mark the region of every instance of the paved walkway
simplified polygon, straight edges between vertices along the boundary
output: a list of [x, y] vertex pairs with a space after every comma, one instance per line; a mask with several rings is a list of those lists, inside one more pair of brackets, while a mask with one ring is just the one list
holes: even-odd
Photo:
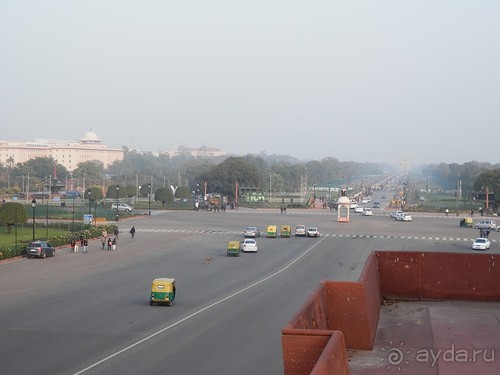
[[351, 375], [395, 374], [422, 375], [453, 375], [470, 374], [493, 375], [500, 374], [500, 302], [434, 301], [393, 301], [382, 305], [374, 351], [348, 350]]

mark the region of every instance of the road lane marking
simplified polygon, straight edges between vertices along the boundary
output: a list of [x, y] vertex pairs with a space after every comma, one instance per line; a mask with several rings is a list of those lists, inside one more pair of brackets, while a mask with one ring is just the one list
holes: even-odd
[[73, 374], [75, 375], [80, 375], [106, 362], [135, 347], [140, 345], [153, 338], [190, 319], [220, 304], [245, 292], [275, 277], [285, 271], [296, 263], [306, 255], [325, 239], [325, 236], [317, 241], [301, 254], [286, 265], [280, 269], [258, 281], [243, 288], [215, 302], [210, 304], [199, 310], [165, 327], [150, 335], [145, 337], [110, 355], [98, 361]]

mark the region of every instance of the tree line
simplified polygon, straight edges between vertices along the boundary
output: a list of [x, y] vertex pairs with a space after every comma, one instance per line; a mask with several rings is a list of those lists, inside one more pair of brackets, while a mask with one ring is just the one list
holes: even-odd
[[[298, 192], [304, 184], [311, 186], [336, 188], [349, 185], [358, 179], [370, 175], [383, 175], [394, 174], [398, 172], [397, 166], [370, 162], [361, 163], [349, 161], [345, 162], [332, 157], [320, 160], [302, 161], [289, 156], [268, 155], [264, 153], [239, 156], [218, 157], [209, 159], [186, 156], [171, 157], [149, 153], [142, 153], [124, 148], [124, 158], [105, 169], [101, 161], [89, 161], [78, 164], [77, 168], [71, 172], [51, 158], [36, 158], [23, 163], [0, 165], [0, 193], [5, 194], [13, 194], [25, 191], [29, 179], [30, 191], [41, 190], [41, 185], [51, 178], [55, 167], [58, 179], [83, 188], [104, 187], [105, 194], [124, 196], [147, 196], [149, 185], [152, 192], [169, 196], [172, 186], [178, 189], [181, 196], [190, 196], [193, 192], [203, 194], [206, 182], [207, 193], [219, 193], [230, 197], [234, 196], [236, 182], [241, 187], [269, 193]], [[500, 190], [500, 165], [473, 161], [462, 164], [440, 164], [421, 166], [418, 173], [446, 189], [456, 189], [460, 181], [462, 191], [473, 193], [483, 192], [487, 186], [491, 194]], [[110, 186], [127, 187], [118, 193], [111, 191]], [[96, 191], [89, 190], [94, 194], [100, 194]]]

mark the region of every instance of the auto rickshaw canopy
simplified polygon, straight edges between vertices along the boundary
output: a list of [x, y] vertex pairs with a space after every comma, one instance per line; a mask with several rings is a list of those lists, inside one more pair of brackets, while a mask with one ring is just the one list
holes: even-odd
[[280, 233], [281, 237], [290, 237], [291, 233], [291, 226], [289, 225], [282, 225], [281, 227], [281, 231]]
[[267, 237], [276, 237], [277, 230], [277, 226], [275, 225], [268, 225], [266, 233]]
[[173, 278], [157, 278], [152, 281], [152, 291], [155, 292], [171, 292], [174, 290], [175, 286], [175, 279]]

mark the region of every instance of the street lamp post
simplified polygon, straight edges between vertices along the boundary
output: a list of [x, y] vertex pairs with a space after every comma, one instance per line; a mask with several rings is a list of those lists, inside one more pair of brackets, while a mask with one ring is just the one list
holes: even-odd
[[149, 206], [149, 210], [148, 212], [150, 217], [151, 215], [151, 184], [148, 184], [148, 190]]
[[31, 204], [32, 206], [32, 239], [34, 242], [35, 238], [35, 213], [36, 205], [36, 201], [33, 197]]
[[116, 185], [116, 221], [118, 221], [119, 217], [118, 205], [119, 205], [118, 199], [119, 197], [119, 187], [120, 186]]
[[15, 210], [14, 214], [15, 216], [14, 224], [15, 234], [15, 248], [17, 254], [17, 246], [18, 242], [17, 231], [17, 204], [14, 206]]
[[330, 189], [331, 187], [329, 182], [328, 189], [328, 202], [329, 204], [331, 200], [331, 196]]
[[315, 201], [316, 198], [315, 190], [316, 186], [316, 182], [314, 180], [313, 187], [313, 197]]
[[72, 224], [71, 231], [74, 231], [75, 217], [75, 197], [73, 194], [72, 199], [73, 204], [72, 213]]
[[91, 215], [92, 214], [91, 209], [91, 197], [92, 191], [89, 190], [87, 194], [87, 196], [89, 203], [89, 215]]
[[47, 199], [46, 204], [46, 234], [45, 238], [48, 242], [48, 207], [49, 199]]

